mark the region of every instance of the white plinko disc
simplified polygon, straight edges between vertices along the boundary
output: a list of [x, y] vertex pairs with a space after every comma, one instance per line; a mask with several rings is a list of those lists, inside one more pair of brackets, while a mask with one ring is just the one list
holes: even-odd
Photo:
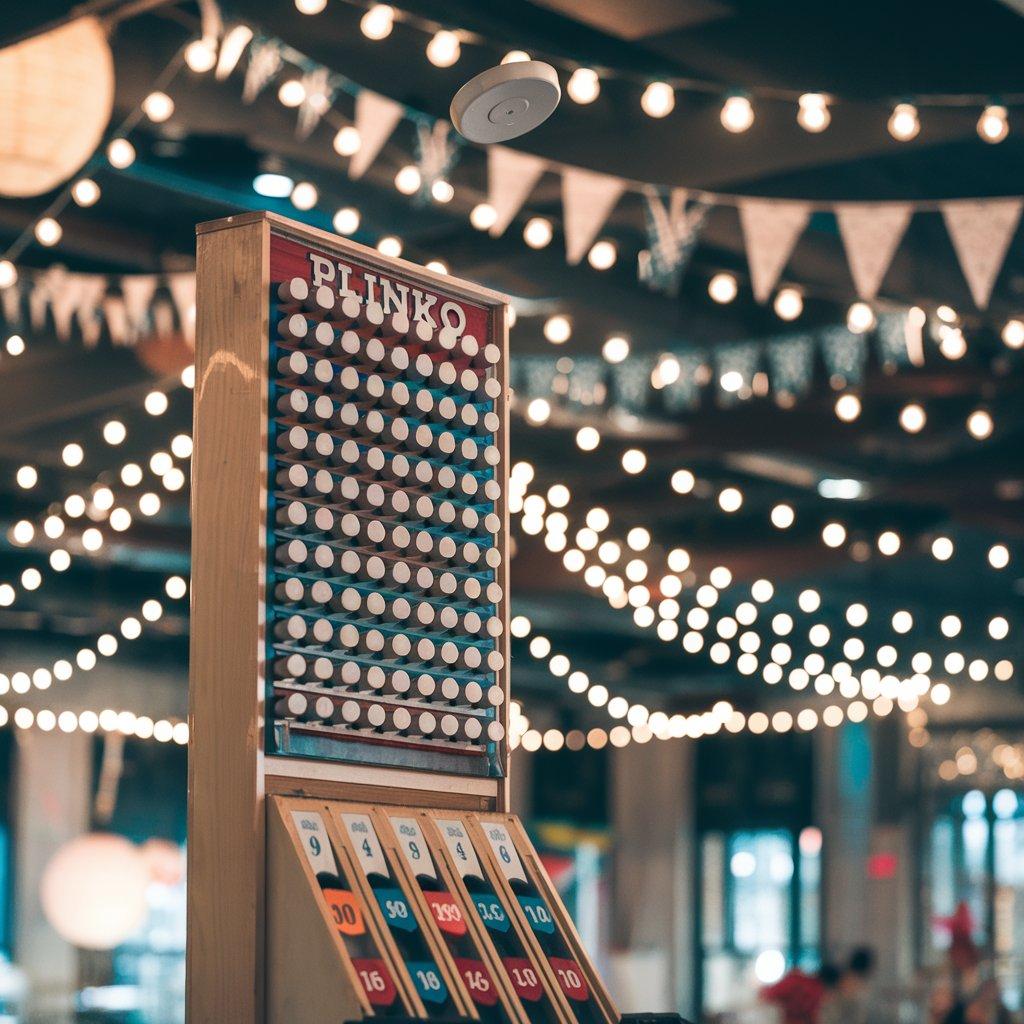
[[483, 72], [464, 85], [453, 98], [450, 110], [451, 120], [458, 131], [470, 141], [487, 144], [505, 142], [529, 132], [545, 121], [556, 110], [561, 94], [556, 71], [548, 64], [538, 61], [521, 61], [498, 66]]

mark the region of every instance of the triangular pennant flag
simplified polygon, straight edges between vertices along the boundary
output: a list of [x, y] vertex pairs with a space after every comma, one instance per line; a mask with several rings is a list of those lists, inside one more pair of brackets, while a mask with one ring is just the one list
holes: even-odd
[[106, 322], [111, 341], [115, 346], [122, 346], [128, 343], [129, 337], [128, 317], [124, 300], [121, 296], [109, 294], [102, 299], [103, 316]]
[[625, 182], [620, 178], [583, 169], [566, 167], [562, 172], [563, 228], [565, 237], [567, 261], [571, 264], [578, 264], [586, 254], [625, 189]]
[[330, 108], [334, 92], [328, 69], [320, 67], [308, 72], [302, 77], [302, 83], [305, 88], [305, 96], [299, 108], [296, 133], [298, 138], [304, 140], [314, 131], [321, 119]]
[[699, 235], [710, 206], [699, 200], [686, 209], [687, 193], [684, 189], [673, 189], [667, 207], [655, 186], [647, 186], [644, 190], [648, 248], [638, 253], [638, 275], [640, 280], [651, 288], [672, 295], [676, 294], [684, 271], [696, 247]]
[[805, 203], [764, 199], [741, 199], [739, 207], [739, 214], [745, 242], [754, 296], [758, 302], [766, 301], [777, 281], [810, 217], [810, 206]]
[[488, 202], [495, 212], [495, 221], [488, 232], [495, 237], [502, 235], [514, 218], [546, 169], [547, 163], [541, 158], [504, 147], [493, 145], [487, 149], [488, 167]]
[[4, 319], [7, 327], [14, 328], [18, 326], [20, 319], [21, 293], [20, 284], [16, 283], [0, 290], [0, 302], [2, 306]]
[[265, 40], [253, 44], [250, 49], [249, 58], [244, 80], [242, 99], [246, 103], [252, 103], [282, 67], [282, 57], [277, 44]]
[[941, 203], [942, 213], [964, 275], [977, 308], [985, 309], [1021, 216], [1022, 199], [957, 200]]
[[186, 271], [167, 275], [168, 288], [185, 338], [190, 344], [194, 343], [196, 308], [196, 276], [194, 272]]
[[96, 314], [107, 287], [107, 279], [101, 275], [80, 275], [81, 289], [76, 314], [85, 347], [92, 348], [98, 343], [102, 326], [102, 318]]
[[74, 314], [78, 304], [82, 283], [77, 275], [69, 274], [64, 267], [56, 265], [49, 268], [43, 275], [44, 288], [52, 312], [56, 334], [60, 340], [65, 341], [69, 339]]
[[32, 331], [40, 332], [46, 327], [46, 314], [49, 298], [49, 290], [43, 276], [37, 276], [33, 279], [28, 296], [29, 320]]
[[394, 100], [363, 88], [358, 94], [355, 101], [354, 123], [360, 138], [360, 147], [349, 163], [349, 177], [358, 179], [367, 170], [402, 118], [404, 108]]
[[150, 305], [157, 286], [157, 277], [153, 275], [133, 275], [122, 278], [121, 284], [128, 324], [129, 338], [133, 341], [146, 329]]
[[172, 305], [164, 298], [160, 298], [152, 304], [151, 312], [153, 320], [155, 338], [167, 338], [173, 334], [174, 326], [174, 315]]
[[860, 298], [869, 301], [875, 298], [911, 218], [913, 207], [908, 203], [849, 203], [836, 205], [835, 212], [839, 230], [856, 290]]

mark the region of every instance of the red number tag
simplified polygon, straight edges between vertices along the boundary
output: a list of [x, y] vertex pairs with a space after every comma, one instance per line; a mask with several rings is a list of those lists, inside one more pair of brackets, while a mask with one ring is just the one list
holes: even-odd
[[445, 892], [429, 891], [424, 894], [429, 907], [436, 922], [441, 930], [455, 936], [466, 935], [467, 927], [460, 907], [453, 894]]
[[480, 960], [463, 958], [455, 958], [455, 964], [465, 983], [467, 989], [473, 1001], [478, 1004], [486, 1006], [492, 1006], [496, 1004], [498, 999], [498, 992], [484, 964]]
[[578, 964], [572, 960], [552, 957], [549, 962], [563, 990], [568, 997], [577, 1001], [587, 1001], [589, 997], [589, 990], [582, 971]]
[[389, 971], [383, 960], [375, 958], [351, 960], [370, 1003], [375, 1006], [390, 1006], [395, 1000], [397, 992]]
[[535, 1002], [541, 999], [543, 992], [537, 972], [529, 960], [522, 958], [507, 957], [502, 960], [514, 989], [517, 995], [523, 1000]]

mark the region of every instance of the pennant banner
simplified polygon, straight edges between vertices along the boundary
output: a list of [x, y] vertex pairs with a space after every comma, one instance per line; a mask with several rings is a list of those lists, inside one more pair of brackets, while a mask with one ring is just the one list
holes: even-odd
[[363, 89], [356, 95], [354, 123], [360, 138], [360, 148], [351, 159], [349, 165], [349, 176], [354, 179], [361, 177], [370, 166], [405, 114], [405, 108], [395, 101], [372, 91]]
[[682, 277], [696, 247], [710, 205], [699, 201], [686, 210], [687, 192], [682, 189], [673, 189], [667, 209], [657, 189], [652, 187], [645, 190], [644, 195], [648, 242], [648, 249], [638, 255], [639, 279], [653, 289], [672, 295], [677, 294]]
[[908, 225], [913, 211], [908, 203], [882, 203], [876, 204], [852, 203], [836, 205], [835, 212], [838, 226], [857, 293], [860, 298], [869, 301], [875, 298]]
[[867, 335], [851, 332], [844, 324], [822, 328], [820, 335], [821, 351], [832, 387], [856, 386], [862, 381], [867, 355]]
[[625, 182], [620, 178], [575, 168], [566, 167], [562, 174], [563, 227], [565, 239], [567, 261], [572, 265], [578, 264], [586, 254], [625, 189]]
[[990, 296], [1021, 216], [1022, 200], [1018, 199], [959, 200], [941, 203], [943, 216], [963, 273], [968, 283], [975, 305], [980, 309], [987, 308]]
[[546, 162], [540, 158], [504, 147], [493, 145], [487, 149], [488, 177], [488, 203], [494, 209], [496, 216], [494, 223], [488, 231], [494, 237], [501, 236], [514, 218], [546, 169]]
[[745, 242], [754, 296], [757, 301], [762, 303], [766, 301], [775, 285], [810, 217], [810, 207], [806, 203], [756, 199], [741, 199], [738, 209]]

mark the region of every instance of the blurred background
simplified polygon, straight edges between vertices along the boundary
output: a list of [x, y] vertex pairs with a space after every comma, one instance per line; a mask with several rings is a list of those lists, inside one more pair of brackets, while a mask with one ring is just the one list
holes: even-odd
[[[270, 209], [511, 295], [514, 799], [623, 1010], [678, 1010], [695, 1020], [944, 1022], [1020, 1020], [1024, 1004], [1024, 705], [1020, 684], [1024, 462], [1024, 252], [1021, 243], [1024, 6], [1016, 0], [977, 0], [969, 5], [671, 0], [405, 0], [396, 8], [352, 0], [36, 3], [4, 10], [0, 55], [0, 1005], [7, 1021], [183, 1021], [190, 436], [193, 398], [194, 224], [244, 210]], [[446, 125], [449, 99], [465, 80], [501, 59], [552, 62], [565, 94], [554, 117], [509, 148], [467, 145]]]

